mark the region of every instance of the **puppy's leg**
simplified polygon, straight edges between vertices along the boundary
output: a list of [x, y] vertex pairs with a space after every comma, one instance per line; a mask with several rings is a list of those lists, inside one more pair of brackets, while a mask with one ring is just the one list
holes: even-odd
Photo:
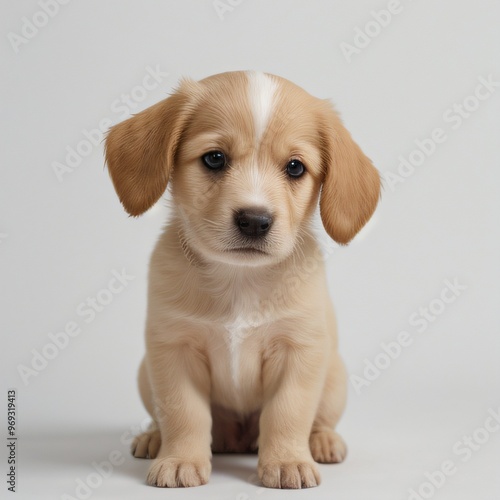
[[345, 408], [347, 387], [345, 367], [336, 349], [332, 355], [326, 379], [317, 413], [313, 425], [310, 437], [310, 446], [312, 455], [315, 461], [322, 463], [338, 463], [343, 461], [347, 452], [347, 448], [344, 441], [340, 435], [334, 431], [335, 428]]
[[196, 486], [207, 483], [211, 469], [211, 419], [209, 398], [210, 380], [208, 365], [202, 354], [187, 343], [175, 344], [156, 343], [149, 346], [148, 355], [149, 371], [156, 417], [161, 435], [161, 445], [158, 454], [149, 471], [147, 482], [152, 485], [164, 487], [181, 487]]
[[278, 488], [296, 488], [317, 486], [320, 482], [320, 477], [309, 448], [309, 437], [324, 382], [326, 357], [325, 352], [326, 346], [316, 340], [308, 346], [295, 345], [284, 342], [280, 345], [273, 347], [271, 355], [264, 361], [263, 368], [264, 403], [260, 420], [259, 457], [258, 474], [264, 486]]
[[154, 408], [150, 382], [146, 367], [146, 360], [143, 358], [139, 371], [138, 382], [141, 398], [145, 407], [153, 419], [147, 431], [135, 437], [132, 443], [131, 449], [132, 455], [138, 458], [156, 458], [161, 442], [160, 431], [154, 417]]

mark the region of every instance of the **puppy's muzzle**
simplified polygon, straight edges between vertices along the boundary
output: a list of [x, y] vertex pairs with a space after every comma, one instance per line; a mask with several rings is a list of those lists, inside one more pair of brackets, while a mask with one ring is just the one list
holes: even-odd
[[255, 238], [262, 238], [268, 233], [273, 223], [273, 219], [270, 213], [264, 209], [259, 209], [254, 208], [250, 209], [242, 209], [235, 213], [235, 223], [241, 233], [245, 236]]

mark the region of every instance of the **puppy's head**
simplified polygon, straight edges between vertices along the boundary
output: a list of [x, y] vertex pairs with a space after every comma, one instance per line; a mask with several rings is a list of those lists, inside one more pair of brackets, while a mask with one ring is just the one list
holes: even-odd
[[290, 255], [307, 226], [320, 194], [320, 212], [325, 229], [333, 239], [342, 244], [348, 243], [368, 220], [376, 207], [380, 190], [380, 179], [376, 169], [353, 141], [328, 102], [313, 97], [295, 85], [279, 77], [255, 72], [236, 72], [216, 75], [199, 82], [185, 80], [172, 96], [112, 128], [106, 140], [106, 160], [117, 193], [126, 210], [133, 216], [141, 215], [161, 197], [169, 182], [185, 242], [197, 253], [208, 259], [240, 265], [257, 265], [277, 262]]

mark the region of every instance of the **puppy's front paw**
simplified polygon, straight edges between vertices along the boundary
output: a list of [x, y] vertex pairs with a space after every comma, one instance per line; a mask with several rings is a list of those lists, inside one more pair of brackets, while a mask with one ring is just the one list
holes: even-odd
[[211, 463], [209, 459], [193, 460], [183, 460], [176, 458], [157, 458], [153, 463], [149, 471], [147, 479], [147, 483], [153, 486], [164, 487], [188, 487], [204, 485], [208, 482], [211, 469]]
[[320, 476], [316, 466], [313, 462], [273, 462], [267, 463], [259, 464], [258, 470], [259, 478], [264, 486], [272, 488], [295, 489], [314, 487], [320, 485]]
[[315, 461], [321, 463], [339, 463], [343, 461], [347, 453], [347, 448], [345, 442], [339, 434], [329, 429], [312, 432], [310, 438], [310, 447], [311, 453]]

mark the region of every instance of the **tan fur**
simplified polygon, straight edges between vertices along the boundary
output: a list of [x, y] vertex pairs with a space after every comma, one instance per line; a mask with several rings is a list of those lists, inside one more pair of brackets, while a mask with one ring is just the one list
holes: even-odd
[[[321, 191], [321, 216], [327, 232], [339, 243], [348, 243], [373, 213], [380, 193], [378, 173], [351, 138], [328, 103], [315, 98], [283, 78], [268, 75], [276, 85], [272, 111], [263, 136], [257, 141], [248, 94], [249, 73], [240, 72], [217, 75], [199, 82], [185, 81], [174, 95], [112, 129], [106, 143], [107, 162], [119, 197], [129, 214], [138, 215], [154, 204], [169, 182], [174, 201], [172, 217], [156, 247], [151, 260], [145, 359], [140, 369], [139, 384], [144, 404], [154, 419], [151, 429], [136, 439], [133, 449], [135, 456], [155, 458], [147, 479], [154, 486], [192, 486], [207, 483], [211, 468], [211, 452], [259, 452], [259, 478], [267, 487], [292, 488], [316, 486], [320, 480], [315, 461], [327, 463], [342, 462], [347, 451], [342, 438], [333, 431], [345, 407], [346, 375], [338, 350], [335, 319], [327, 288], [323, 260], [309, 224]], [[241, 243], [234, 231], [233, 211], [257, 205], [273, 213], [273, 225], [257, 253], [240, 252]], [[226, 152], [230, 166], [222, 173], [209, 172], [199, 158], [212, 149]], [[284, 169], [289, 159], [299, 159], [306, 165], [307, 173], [299, 179], [288, 179]]]

